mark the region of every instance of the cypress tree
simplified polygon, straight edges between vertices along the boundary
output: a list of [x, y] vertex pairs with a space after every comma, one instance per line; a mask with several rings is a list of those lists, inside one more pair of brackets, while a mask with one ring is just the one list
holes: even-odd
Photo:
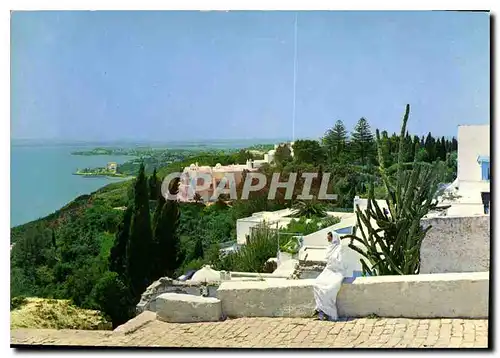
[[420, 140], [418, 136], [414, 135], [412, 144], [413, 152], [413, 158], [414, 160], [417, 155], [418, 151], [420, 147]]
[[160, 240], [159, 235], [161, 235], [161, 219], [162, 211], [166, 202], [166, 198], [162, 195], [158, 195], [157, 202], [152, 222], [153, 243], [155, 248], [154, 252], [153, 263], [153, 275], [154, 279], [161, 277], [162, 256], [159, 254], [159, 250]]
[[134, 199], [133, 212], [131, 221], [130, 236], [127, 247], [127, 272], [133, 294], [137, 297], [146, 289], [151, 280], [153, 262], [152, 257], [152, 233], [150, 220], [149, 197], [147, 179], [144, 170], [144, 166], [142, 162], [137, 176], [134, 188]]
[[434, 138], [432, 136], [431, 132], [429, 132], [426, 138], [425, 143], [425, 148], [427, 152], [428, 156], [429, 162], [434, 162], [436, 159], [436, 146]]
[[392, 151], [391, 153], [392, 146], [392, 142], [390, 138], [388, 136], [388, 132], [386, 131], [382, 131], [381, 134], [381, 138], [380, 142], [381, 150], [383, 151], [384, 155], [383, 159], [385, 163], [383, 163], [386, 167], [390, 167], [392, 164]]
[[[163, 204], [159, 204], [161, 208], [155, 217], [154, 228], [155, 255], [155, 274], [156, 278], [164, 276], [172, 277], [175, 270], [179, 267], [180, 262], [180, 241], [176, 231], [179, 224], [180, 212], [177, 200], [167, 200], [163, 199]], [[179, 178], [173, 180], [170, 186], [169, 191], [172, 196], [178, 193]]]
[[442, 161], [446, 161], [447, 155], [446, 144], [446, 140], [444, 136], [442, 136], [441, 141], [441, 146], [440, 151], [441, 155], [440, 157]]
[[351, 142], [353, 147], [354, 154], [361, 160], [361, 165], [365, 166], [367, 164], [371, 162], [375, 155], [375, 145], [374, 138], [369, 125], [366, 119], [362, 117], [358, 122], [352, 134], [352, 138]]
[[436, 149], [436, 159], [441, 159], [441, 154], [442, 156], [441, 149], [441, 140], [442, 139], [438, 138], [435, 145]]
[[451, 141], [447, 139], [446, 140], [445, 144], [446, 152], [447, 153], [451, 153]]
[[458, 149], [458, 143], [455, 137], [452, 138], [451, 151], [457, 151]]
[[414, 158], [414, 149], [412, 139], [407, 131], [405, 136], [404, 143], [404, 153], [405, 153], [404, 157], [404, 161], [407, 163], [412, 162]]
[[126, 253], [128, 243], [130, 235], [130, 228], [132, 213], [132, 208], [133, 207], [129, 206], [124, 213], [122, 221], [119, 226], [116, 234], [114, 244], [110, 251], [109, 262], [109, 271], [116, 272], [123, 281], [128, 281], [126, 278], [126, 264], [127, 260]]
[[155, 166], [152, 176], [149, 179], [149, 195], [150, 200], [155, 200], [159, 197], [160, 193], [161, 184], [157, 176], [157, 171]]

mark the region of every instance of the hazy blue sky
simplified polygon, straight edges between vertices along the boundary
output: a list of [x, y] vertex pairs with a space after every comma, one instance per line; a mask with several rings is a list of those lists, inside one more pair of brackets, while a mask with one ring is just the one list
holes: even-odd
[[[171, 140], [284, 137], [292, 135], [294, 12], [14, 12], [11, 23], [12, 138], [49, 138], [89, 140]], [[298, 16], [298, 60], [296, 104], [296, 137], [318, 137], [339, 118], [351, 130], [360, 117], [365, 116], [373, 128], [398, 131], [405, 104], [411, 103], [410, 132], [421, 134], [431, 131], [438, 135], [456, 135], [457, 124], [489, 123], [490, 92], [489, 13], [456, 12], [300, 12]]]

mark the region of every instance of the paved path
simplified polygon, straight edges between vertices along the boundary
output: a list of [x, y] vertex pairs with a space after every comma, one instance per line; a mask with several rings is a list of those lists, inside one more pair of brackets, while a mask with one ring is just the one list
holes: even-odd
[[11, 331], [11, 344], [19, 345], [23, 344], [115, 346], [174, 347], [220, 347], [243, 348], [348, 348], [438, 348], [488, 348], [488, 320], [436, 319], [357, 319], [338, 322], [328, 322], [311, 319], [275, 318], [244, 318], [227, 320], [223, 322], [209, 323], [175, 324], [156, 321], [153, 314], [145, 313], [115, 331], [39, 330], [33, 329], [21, 329]]

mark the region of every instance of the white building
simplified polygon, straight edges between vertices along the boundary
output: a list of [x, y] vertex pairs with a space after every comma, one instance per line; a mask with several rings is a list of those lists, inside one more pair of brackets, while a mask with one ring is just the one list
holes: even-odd
[[457, 178], [450, 189], [456, 197], [456, 200], [444, 200], [443, 203], [448, 203], [452, 205], [447, 211], [447, 215], [478, 215], [485, 214], [485, 203], [489, 210], [490, 194], [490, 127], [488, 123], [484, 125], [462, 125], [458, 127], [458, 139]]
[[289, 142], [291, 143], [287, 143], [275, 144], [273, 149], [264, 154], [264, 158], [263, 162], [268, 163], [273, 163], [275, 158], [276, 150], [281, 146], [288, 146], [289, 150], [290, 148], [290, 154], [292, 158], [294, 156], [294, 152], [293, 148], [294, 142]]
[[293, 214], [295, 210], [289, 209], [277, 210], [279, 211], [269, 212], [266, 211], [253, 213], [252, 216], [244, 218], [238, 219], [236, 224], [237, 238], [237, 244], [241, 245], [245, 245], [247, 242], [247, 237], [250, 237], [251, 229], [265, 222], [269, 225], [276, 228], [283, 228], [287, 226], [292, 220], [289, 216]]

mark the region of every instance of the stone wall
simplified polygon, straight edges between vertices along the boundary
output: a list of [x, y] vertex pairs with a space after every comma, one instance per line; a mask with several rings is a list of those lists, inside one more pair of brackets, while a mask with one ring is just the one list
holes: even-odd
[[[364, 317], [373, 314], [383, 317], [426, 318], [436, 317], [445, 318], [488, 318], [489, 280], [489, 271], [479, 273], [455, 273], [399, 276], [362, 277], [346, 279], [338, 295], [337, 308], [341, 317]], [[309, 317], [313, 314], [315, 307], [313, 292], [314, 279], [282, 280], [244, 282], [222, 282], [216, 294], [222, 302], [223, 313], [229, 317]]]
[[[137, 315], [145, 311], [149, 311], [156, 312], [156, 298], [163, 293], [175, 293], [188, 294], [197, 296], [201, 296], [201, 290], [205, 284], [203, 283], [193, 283], [174, 280], [164, 277], [152, 283], [142, 295], [141, 300], [137, 305], [136, 308]], [[216, 292], [220, 282], [211, 282], [207, 284], [208, 293], [208, 297], [216, 297]]]
[[217, 297], [222, 301], [222, 313], [228, 317], [310, 317], [314, 310], [313, 286], [314, 280], [297, 280], [275, 279], [277, 280], [237, 282], [239, 281], [227, 281], [222, 283], [217, 292]]
[[420, 273], [424, 274], [429, 273], [464, 272], [480, 272], [489, 270], [490, 246], [490, 216], [486, 215], [481, 216], [455, 217], [436, 217], [422, 220], [423, 227], [432, 226], [422, 243], [420, 258], [421, 256], [421, 262]]
[[339, 315], [345, 317], [363, 317], [373, 314], [383, 317], [428, 318], [488, 318], [489, 282], [489, 272], [467, 273], [425, 274], [416, 275], [396, 276], [361, 277], [354, 279], [352, 283], [343, 285], [338, 296], [338, 305]]

